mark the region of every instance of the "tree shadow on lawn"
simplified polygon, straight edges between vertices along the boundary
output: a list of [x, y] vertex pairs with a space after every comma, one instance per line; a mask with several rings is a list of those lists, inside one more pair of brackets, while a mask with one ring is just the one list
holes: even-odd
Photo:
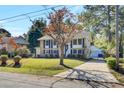
[[[74, 80], [78, 80], [82, 82], [84, 82], [93, 88], [101, 88], [99, 87], [109, 88], [116, 85], [117, 86], [119, 86], [124, 87], [124, 84], [116, 83], [118, 82], [113, 82], [109, 81], [103, 77], [102, 78], [102, 74], [100, 77], [100, 74], [94, 74], [87, 71], [82, 70], [78, 69], [75, 69], [64, 64], [63, 65], [63, 66], [72, 70], [68, 75], [65, 75], [67, 76], [56, 81], [51, 84], [50, 88], [53, 88], [55, 84], [65, 79]], [[96, 71], [95, 69], [95, 73], [96, 72], [104, 73], [102, 72], [107, 73], [109, 72], [100, 71]], [[75, 74], [77, 75], [72, 75]]]
[[87, 59], [75, 58], [63, 58], [66, 59], [75, 60], [84, 61], [82, 62], [87, 62], [91, 59]]

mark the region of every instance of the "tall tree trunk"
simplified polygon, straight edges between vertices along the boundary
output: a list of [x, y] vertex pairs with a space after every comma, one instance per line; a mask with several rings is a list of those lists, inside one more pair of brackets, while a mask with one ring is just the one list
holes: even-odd
[[120, 6], [116, 5], [115, 8], [116, 13], [115, 17], [116, 21], [116, 31], [115, 35], [116, 39], [115, 37], [116, 41], [115, 39], [116, 43], [116, 70], [119, 70], [119, 38], [118, 25], [118, 7]]
[[119, 47], [119, 57], [123, 58], [123, 46], [122, 41], [123, 43], [122, 36], [122, 28], [120, 28], [120, 36], [119, 40], [120, 38]]
[[64, 45], [60, 46], [60, 65], [63, 65], [64, 63]]
[[111, 30], [110, 32], [111, 28], [110, 26], [111, 22], [110, 9], [110, 5], [108, 5], [107, 8], [108, 22], [107, 26], [108, 24], [108, 40], [109, 42], [107, 43], [110, 43], [112, 39]]
[[66, 46], [62, 45], [60, 46], [59, 47], [59, 53], [60, 61], [60, 65], [61, 65], [69, 69], [74, 69], [72, 67], [68, 66], [65, 64], [64, 63], [64, 47]]

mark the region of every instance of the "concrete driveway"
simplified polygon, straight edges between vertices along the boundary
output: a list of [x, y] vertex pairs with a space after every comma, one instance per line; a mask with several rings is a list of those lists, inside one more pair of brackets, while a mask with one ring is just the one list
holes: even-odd
[[113, 82], [118, 83], [118, 82], [115, 77], [111, 74], [109, 69], [106, 63], [103, 61], [97, 60], [99, 61], [89, 61], [84, 64], [81, 65], [75, 68], [75, 70], [69, 70], [65, 72], [60, 73], [56, 75], [53, 76], [60, 77], [65, 77], [78, 79], [87, 80], [97, 81], [106, 82]]

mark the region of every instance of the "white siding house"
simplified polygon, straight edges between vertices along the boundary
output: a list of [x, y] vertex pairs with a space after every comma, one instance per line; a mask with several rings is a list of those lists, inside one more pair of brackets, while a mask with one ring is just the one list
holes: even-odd
[[[86, 55], [88, 54], [90, 50], [89, 51], [90, 47], [90, 36], [89, 32], [84, 31], [80, 31], [82, 32], [74, 36], [73, 40], [71, 42], [67, 43], [64, 50], [65, 52], [65, 57], [67, 57], [69, 55], [78, 55], [76, 54], [82, 55]], [[36, 47], [36, 55], [44, 56], [47, 55], [52, 55], [54, 56], [59, 55], [59, 49], [56, 43], [52, 38], [47, 35], [44, 36], [38, 39], [40, 42], [40, 47]]]

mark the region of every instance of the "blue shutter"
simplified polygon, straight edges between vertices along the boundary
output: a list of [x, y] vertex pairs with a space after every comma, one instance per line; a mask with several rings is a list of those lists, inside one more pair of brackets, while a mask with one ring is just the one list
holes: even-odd
[[71, 49], [72, 47], [72, 40], [71, 42]]
[[45, 48], [45, 40], [42, 41], [44, 42], [43, 45], [44, 43], [43, 48]]
[[50, 49], [50, 40], [48, 40], [49, 47]]
[[51, 40], [51, 48], [53, 48], [53, 40]]
[[[53, 47], [53, 40], [51, 40], [51, 48], [54, 48]], [[53, 50], [51, 49], [51, 54], [53, 54]]]
[[85, 39], [83, 37], [82, 42], [82, 46], [84, 49], [85, 45]]
[[45, 40], [43, 40], [43, 48], [44, 48], [43, 52], [45, 55]]
[[71, 50], [71, 56], [72, 54], [72, 48]]
[[[50, 48], [50, 40], [48, 40], [49, 48]], [[50, 49], [49, 50], [49, 55], [50, 53]]]

